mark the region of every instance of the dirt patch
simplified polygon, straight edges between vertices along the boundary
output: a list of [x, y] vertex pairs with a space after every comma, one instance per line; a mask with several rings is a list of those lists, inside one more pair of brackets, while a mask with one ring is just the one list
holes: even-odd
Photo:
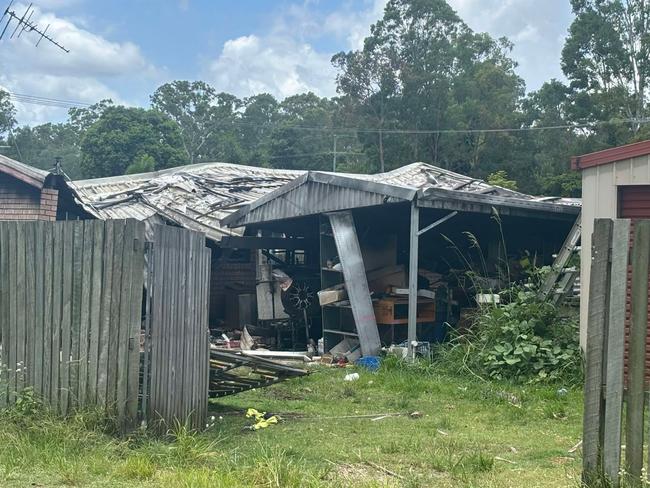
[[396, 487], [400, 486], [398, 479], [379, 470], [371, 466], [362, 463], [350, 464], [346, 463], [342, 464], [332, 463], [332, 468], [326, 479], [330, 481], [335, 481], [340, 482], [345, 486], [355, 486], [358, 484], [373, 482], [377, 483], [381, 486], [388, 487]]

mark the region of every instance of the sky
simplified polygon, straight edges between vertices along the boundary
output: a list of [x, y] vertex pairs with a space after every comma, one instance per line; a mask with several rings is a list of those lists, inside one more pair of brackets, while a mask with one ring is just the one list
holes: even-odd
[[[106, 98], [128, 105], [147, 106], [154, 90], [163, 83], [178, 79], [207, 81], [217, 89], [243, 97], [266, 91], [280, 98], [311, 90], [322, 97], [336, 95], [335, 72], [329, 60], [334, 53], [359, 48], [373, 23], [381, 17], [386, 0], [33, 0], [36, 8], [31, 20], [43, 27], [50, 24], [48, 33], [70, 50], [68, 54], [45, 42], [35, 48], [36, 34], [26, 32], [19, 38], [0, 40], [0, 87], [14, 93], [91, 103]], [[447, 0], [471, 28], [497, 37], [506, 36], [516, 45], [511, 56], [519, 63], [518, 74], [525, 80], [528, 91], [534, 90], [551, 78], [563, 79], [560, 64], [560, 54], [572, 16], [568, 0]], [[66, 120], [66, 109], [16, 103], [18, 123], [31, 125]], [[20, 14], [28, 5], [15, 1], [11, 8]]]

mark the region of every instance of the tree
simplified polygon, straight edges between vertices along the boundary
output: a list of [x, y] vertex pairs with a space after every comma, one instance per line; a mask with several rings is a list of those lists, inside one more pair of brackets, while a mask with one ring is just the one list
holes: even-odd
[[[650, 79], [650, 6], [645, 0], [572, 0], [571, 4], [575, 16], [562, 52], [562, 67], [575, 96], [576, 116], [589, 120], [607, 120], [619, 118], [641, 119], [647, 115], [647, 92]], [[615, 138], [631, 137], [626, 130]], [[636, 132], [640, 126], [636, 122], [631, 128]], [[616, 140], [611, 142], [618, 143], [625, 142]]]
[[498, 186], [502, 188], [508, 189], [516, 191], [518, 188], [517, 182], [514, 180], [510, 180], [506, 171], [504, 170], [500, 170], [495, 172], [488, 175], [487, 179], [487, 183], [491, 185]]
[[507, 135], [487, 134], [476, 130], [484, 127], [497, 128], [518, 125], [517, 107], [524, 88], [523, 81], [514, 73], [515, 63], [508, 57], [512, 46], [506, 39], [494, 40], [489, 35], [474, 33], [444, 0], [388, 0], [382, 19], [372, 26], [370, 36], [365, 39], [363, 49], [352, 53], [340, 53], [333, 58], [335, 65], [340, 71], [337, 78], [338, 90], [344, 103], [351, 107], [358, 107], [359, 119], [368, 121], [368, 114], [372, 114], [376, 129], [406, 128], [424, 131], [417, 135], [397, 134], [390, 137], [390, 147], [383, 147], [387, 139], [378, 137], [380, 165], [385, 158], [393, 168], [408, 161], [420, 160], [479, 175], [486, 175], [502, 162], [510, 160]]
[[245, 154], [244, 161], [249, 164], [261, 166], [269, 166], [269, 151], [271, 140], [270, 138], [273, 130], [273, 124], [278, 121], [279, 103], [271, 94], [263, 93], [251, 97], [245, 98], [243, 102], [243, 106], [244, 110], [239, 119], [239, 126], [238, 137], [241, 142], [241, 146]]
[[205, 146], [215, 129], [215, 104], [217, 96], [214, 88], [202, 81], [191, 82], [187, 81], [175, 81], [160, 86], [151, 97], [152, 107], [166, 115], [177, 124], [180, 130], [183, 146], [190, 164], [200, 159], [202, 154], [206, 152]]
[[68, 110], [68, 124], [77, 134], [81, 135], [103, 115], [107, 108], [114, 106], [112, 99], [102, 99], [102, 100], [85, 108], [81, 108], [73, 107]]
[[269, 166], [293, 169], [330, 170], [332, 163], [332, 141], [324, 132], [294, 129], [297, 127], [319, 127], [326, 128], [331, 127], [332, 113], [332, 102], [326, 98], [321, 98], [310, 92], [305, 94], [295, 95], [287, 98], [280, 103], [270, 140], [269, 149]]
[[22, 162], [41, 169], [48, 170], [54, 167], [57, 158], [61, 159], [63, 171], [72, 179], [80, 178], [82, 174], [80, 166], [79, 135], [68, 123], [56, 124], [47, 123], [32, 127], [22, 126], [14, 129], [7, 139], [10, 148], [6, 150], [7, 155]]
[[0, 90], [0, 135], [6, 132], [11, 130], [16, 124], [15, 113], [15, 109], [13, 105], [10, 100], [9, 93], [1, 89]]
[[[379, 165], [380, 172], [385, 172], [384, 136], [381, 130], [385, 128], [390, 112], [390, 105], [398, 91], [398, 69], [393, 63], [390, 55], [384, 47], [379, 47], [375, 44], [360, 51], [340, 52], [332, 57], [332, 62], [339, 71], [337, 75], [337, 92], [343, 95], [341, 102], [348, 113], [357, 115], [350, 118], [356, 123], [366, 124], [378, 129], [377, 142]], [[373, 136], [364, 135], [365, 143], [370, 147], [374, 145]]]
[[124, 174], [135, 174], [151, 172], [155, 170], [155, 162], [154, 158], [147, 154], [140, 154], [127, 168]]
[[127, 168], [139, 158], [148, 155], [155, 161], [155, 170], [184, 164], [187, 160], [183, 148], [180, 131], [174, 122], [158, 111], [117, 106], [106, 108], [100, 118], [87, 129], [81, 144], [81, 164], [85, 177], [100, 177], [124, 174]]

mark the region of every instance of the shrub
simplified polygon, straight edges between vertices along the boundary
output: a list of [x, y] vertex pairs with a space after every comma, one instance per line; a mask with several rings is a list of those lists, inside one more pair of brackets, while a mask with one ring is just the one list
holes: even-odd
[[547, 381], [552, 380], [579, 381], [581, 376], [581, 358], [578, 337], [578, 324], [575, 318], [562, 316], [558, 308], [552, 304], [539, 299], [535, 290], [519, 286], [515, 286], [501, 294], [509, 298], [508, 303], [497, 306], [485, 306], [479, 309], [473, 327], [471, 340], [475, 343], [479, 365], [483, 372], [493, 378], [520, 381]]

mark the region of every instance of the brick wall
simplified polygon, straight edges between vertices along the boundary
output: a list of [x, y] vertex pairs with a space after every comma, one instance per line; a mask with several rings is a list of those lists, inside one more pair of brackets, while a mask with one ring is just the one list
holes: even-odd
[[44, 189], [41, 191], [9, 176], [0, 174], [0, 220], [56, 220], [58, 199], [58, 190], [52, 189]]

